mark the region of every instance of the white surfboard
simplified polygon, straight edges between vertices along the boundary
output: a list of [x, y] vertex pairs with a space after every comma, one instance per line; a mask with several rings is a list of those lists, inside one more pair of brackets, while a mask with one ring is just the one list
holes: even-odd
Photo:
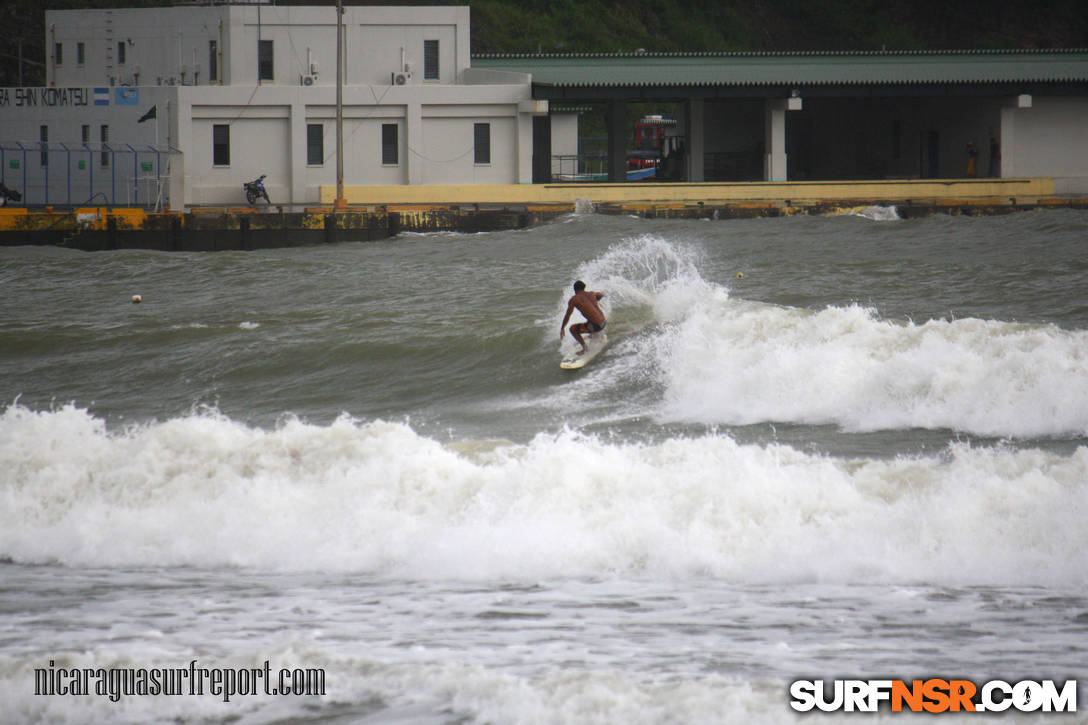
[[572, 352], [563, 358], [560, 363], [560, 368], [568, 370], [573, 370], [582, 368], [590, 362], [603, 350], [607, 343], [607, 335], [603, 332], [599, 332], [585, 337], [587, 344], [587, 349], [585, 353], [581, 355]]

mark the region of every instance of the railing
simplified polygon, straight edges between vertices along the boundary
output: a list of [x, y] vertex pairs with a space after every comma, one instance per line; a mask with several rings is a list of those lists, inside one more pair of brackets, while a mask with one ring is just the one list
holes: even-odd
[[180, 155], [180, 151], [171, 147], [159, 148], [150, 145], [136, 146], [124, 143], [55, 143], [4, 141], [0, 143], [0, 184], [21, 194], [20, 204], [27, 206], [83, 206], [98, 200], [101, 204], [115, 206], [138, 206], [159, 210], [168, 204], [168, 182], [172, 157]]
[[607, 180], [607, 155], [602, 153], [595, 153], [591, 154], [565, 155], [552, 155], [551, 177], [554, 182], [597, 182]]

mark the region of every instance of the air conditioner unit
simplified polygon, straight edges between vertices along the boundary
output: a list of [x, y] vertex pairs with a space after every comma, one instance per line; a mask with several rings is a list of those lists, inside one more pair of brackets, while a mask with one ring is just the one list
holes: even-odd
[[316, 78], [312, 75], [301, 75], [300, 78], [300, 84], [304, 86], [310, 86], [314, 85]]
[[400, 86], [406, 85], [410, 82], [411, 78], [411, 73], [407, 72], [400, 73], [395, 73], [394, 75], [393, 84]]

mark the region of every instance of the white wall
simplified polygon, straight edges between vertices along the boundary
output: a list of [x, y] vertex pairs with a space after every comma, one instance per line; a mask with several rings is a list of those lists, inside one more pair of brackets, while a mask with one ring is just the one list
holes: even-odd
[[[518, 183], [517, 164], [517, 130], [514, 116], [501, 117], [494, 114], [500, 109], [475, 109], [479, 112], [465, 115], [461, 109], [448, 108], [431, 110], [435, 115], [423, 117], [422, 138], [410, 143], [409, 153], [424, 162], [421, 184]], [[476, 164], [474, 158], [474, 123], [490, 123], [491, 163]]]
[[553, 113], [551, 117], [551, 151], [553, 158], [551, 171], [553, 175], [560, 174], [575, 174], [578, 170], [577, 161], [573, 159], [560, 160], [553, 157], [560, 156], [575, 157], [578, 152], [579, 113]]
[[[334, 85], [336, 77], [336, 18], [334, 6], [318, 7], [257, 5], [233, 6], [46, 11], [47, 85], [207, 85], [216, 82], [210, 75], [210, 41], [217, 41], [219, 76], [224, 84], [253, 85], [258, 82], [258, 40], [273, 41], [274, 80], [261, 83], [299, 86], [304, 76], [311, 76], [315, 85]], [[401, 58], [414, 67], [412, 83], [453, 84], [470, 64], [468, 7], [354, 7], [344, 8], [345, 85], [389, 85], [392, 72], [402, 71]], [[439, 80], [424, 80], [423, 40], [439, 40]], [[63, 62], [57, 64], [53, 55], [56, 41], [63, 44]], [[125, 64], [119, 63], [117, 43], [125, 42]], [[77, 43], [84, 43], [84, 64], [77, 63]]]
[[1002, 114], [1002, 123], [1009, 125], [1007, 136], [1010, 141], [1003, 150], [1002, 159], [1008, 170], [1017, 176], [1054, 176], [1058, 193], [1088, 193], [1088, 98], [1046, 98], [1034, 96], [1031, 108], [1005, 108]]
[[[209, 84], [210, 40], [216, 40], [220, 50], [226, 52], [226, 33], [220, 33], [220, 20], [226, 21], [228, 8], [191, 6], [182, 8], [46, 11], [47, 85], [159, 85], [174, 77], [179, 84]], [[58, 65], [54, 56], [54, 42], [63, 43], [63, 61]], [[85, 63], [78, 64], [77, 45], [84, 42]], [[125, 63], [120, 63], [116, 45], [125, 42]]]

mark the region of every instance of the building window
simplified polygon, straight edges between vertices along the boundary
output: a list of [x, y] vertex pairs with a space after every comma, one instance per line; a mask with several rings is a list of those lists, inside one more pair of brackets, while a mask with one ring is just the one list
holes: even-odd
[[125, 41], [119, 41], [117, 44], [117, 61], [118, 65], [126, 63], [126, 45]]
[[399, 162], [399, 153], [398, 124], [382, 124], [382, 165], [397, 165]]
[[81, 66], [85, 65], [85, 44], [82, 42], [77, 42], [77, 64]]
[[258, 52], [258, 81], [274, 80], [274, 75], [273, 70], [274, 66], [273, 61], [273, 40], [260, 40]]
[[490, 147], [490, 123], [474, 123], [474, 162], [477, 164], [490, 164], [491, 160]]
[[81, 128], [81, 133], [82, 143], [85, 145], [90, 143], [90, 124], [83, 124]]
[[213, 126], [213, 166], [230, 166], [230, 127], [226, 124], [217, 124]]
[[102, 149], [100, 155], [100, 166], [107, 167], [110, 165], [110, 152], [108, 151], [109, 133], [109, 129], [108, 125], [102, 125], [100, 128], [100, 141], [102, 145]]
[[307, 124], [307, 165], [324, 165], [324, 130], [322, 124]]
[[40, 165], [44, 167], [48, 166], [48, 125], [40, 125], [40, 140], [41, 144], [40, 155]]
[[55, 65], [62, 65], [63, 61], [63, 43], [56, 42], [54, 50], [54, 59]]
[[439, 80], [439, 40], [424, 40], [424, 80]]
[[214, 84], [218, 82], [218, 57], [217, 40], [209, 40], [209, 83]]

